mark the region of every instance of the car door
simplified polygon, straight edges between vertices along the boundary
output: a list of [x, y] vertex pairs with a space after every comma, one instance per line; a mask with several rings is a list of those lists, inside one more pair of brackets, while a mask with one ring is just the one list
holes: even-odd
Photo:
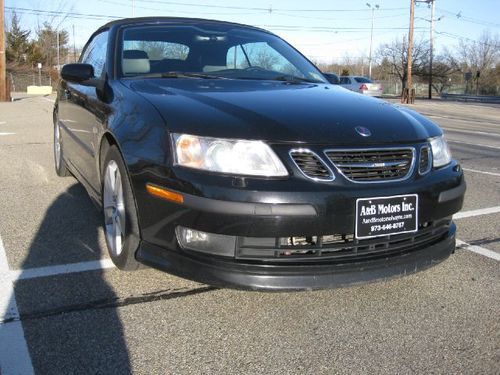
[[[106, 105], [98, 98], [97, 88], [72, 82], [63, 82], [59, 102], [59, 117], [61, 125], [65, 155], [73, 166], [86, 181], [89, 185], [99, 192], [99, 181], [95, 158], [99, 150], [98, 140], [99, 128], [103, 120]], [[108, 30], [95, 35], [89, 42], [81, 55], [80, 62], [92, 65], [94, 69], [94, 76], [98, 79], [104, 79], [104, 70], [108, 41]]]

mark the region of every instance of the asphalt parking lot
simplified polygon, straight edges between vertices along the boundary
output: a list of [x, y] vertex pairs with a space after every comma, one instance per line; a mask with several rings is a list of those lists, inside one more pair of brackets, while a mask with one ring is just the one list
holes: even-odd
[[464, 209], [457, 217], [459, 248], [447, 261], [431, 269], [405, 278], [346, 288], [310, 292], [278, 293], [249, 292], [212, 288], [150, 269], [127, 273], [114, 269], [107, 257], [100, 216], [81, 185], [72, 178], [58, 178], [54, 173], [52, 147], [52, 112], [53, 96], [27, 98], [10, 103], [0, 103], [0, 307], [3, 317], [0, 323], [0, 374], [107, 373], [222, 373], [226, 374], [257, 373], [301, 374], [364, 373], [430, 373], [499, 374], [500, 368], [500, 105], [419, 101], [413, 107], [444, 126], [454, 156], [464, 168], [468, 185]]

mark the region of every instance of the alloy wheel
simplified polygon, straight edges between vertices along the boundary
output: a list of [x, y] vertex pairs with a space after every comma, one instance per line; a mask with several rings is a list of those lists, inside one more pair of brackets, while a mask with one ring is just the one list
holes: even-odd
[[120, 171], [117, 164], [114, 160], [110, 160], [105, 170], [103, 192], [103, 199], [105, 227], [107, 242], [111, 252], [115, 256], [119, 256], [123, 250], [123, 244], [125, 237], [125, 207], [122, 182]]
[[59, 124], [56, 124], [54, 128], [54, 155], [55, 159], [56, 169], [59, 170], [61, 163], [61, 140]]

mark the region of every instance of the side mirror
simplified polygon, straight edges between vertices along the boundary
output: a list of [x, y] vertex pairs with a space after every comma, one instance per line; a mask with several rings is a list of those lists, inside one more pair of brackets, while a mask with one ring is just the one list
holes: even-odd
[[61, 73], [61, 77], [65, 80], [71, 82], [80, 83], [94, 78], [94, 71], [93, 66], [89, 64], [77, 63], [73, 63], [71, 64], [67, 64], [62, 67]]

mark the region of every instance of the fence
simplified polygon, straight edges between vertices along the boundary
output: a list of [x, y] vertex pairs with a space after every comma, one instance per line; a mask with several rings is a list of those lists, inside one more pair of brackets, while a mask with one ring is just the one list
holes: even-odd
[[57, 90], [58, 78], [57, 72], [54, 74], [53, 72], [43, 71], [39, 72], [38, 70], [28, 71], [13, 71], [7, 71], [7, 79], [9, 79], [12, 92], [26, 92], [28, 86], [52, 86], [53, 90]]
[[[383, 87], [383, 94], [386, 96], [401, 96], [402, 90], [402, 85], [400, 81], [378, 81]], [[472, 95], [476, 95], [476, 89], [471, 89], [471, 87], [464, 84], [454, 84], [443, 89], [443, 94]], [[414, 83], [413, 87], [415, 88], [417, 97], [428, 97], [428, 83]], [[500, 95], [500, 87], [496, 87], [490, 88], [491, 93], [486, 94], [490, 96], [496, 96]], [[442, 94], [433, 89], [432, 93], [433, 97], [438, 97]], [[480, 93], [484, 94], [480, 89]]]

